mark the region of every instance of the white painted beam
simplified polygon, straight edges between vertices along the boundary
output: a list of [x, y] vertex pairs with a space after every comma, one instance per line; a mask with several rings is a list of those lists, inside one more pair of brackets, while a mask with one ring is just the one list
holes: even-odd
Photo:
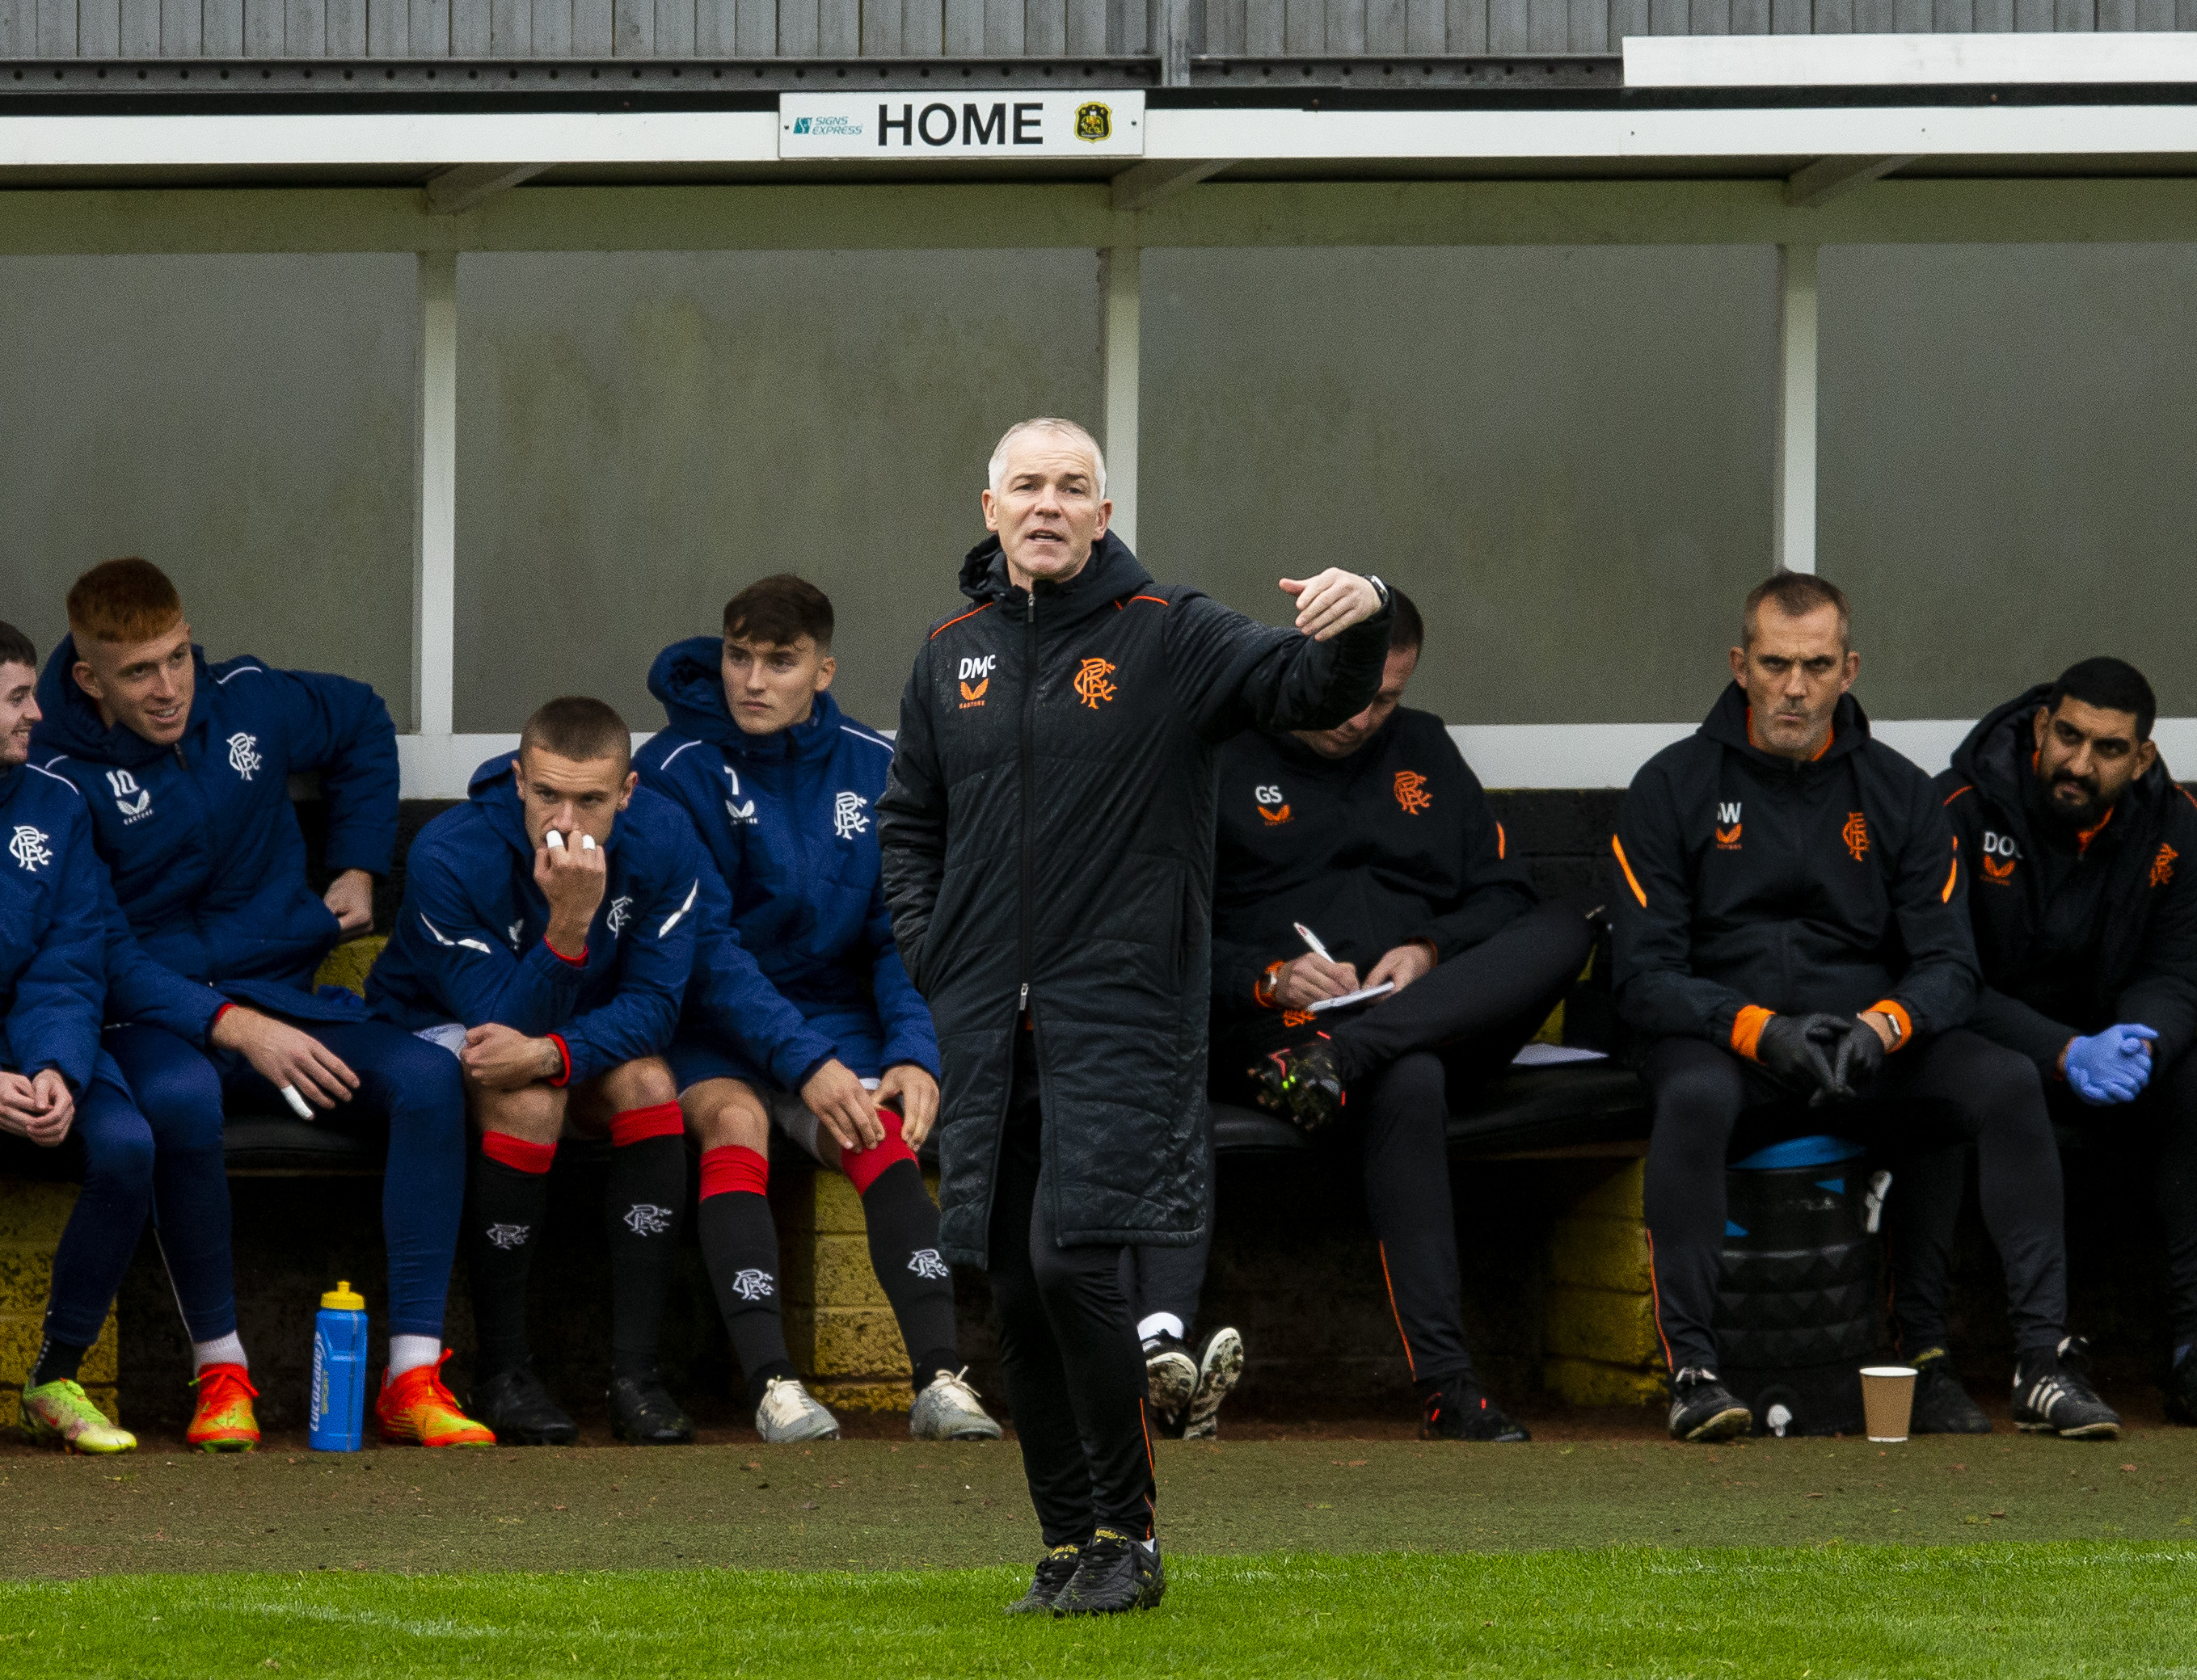
[[551, 165], [542, 163], [519, 164], [467, 164], [452, 166], [430, 177], [424, 188], [430, 215], [456, 216], [536, 176]]
[[1627, 87], [1748, 87], [2029, 84], [2170, 84], [2197, 82], [2197, 37], [2187, 32], [2064, 32], [2020, 33], [1674, 36], [1626, 38], [1622, 43]]
[[1134, 246], [1121, 246], [1100, 252], [1099, 270], [1102, 310], [1104, 405], [1102, 447], [1105, 454], [1113, 513], [1110, 528], [1133, 549], [1137, 543], [1141, 335], [1140, 305], [1141, 250]]
[[455, 252], [429, 252], [416, 258], [420, 339], [415, 414], [415, 512], [414, 596], [414, 714], [416, 729], [428, 738], [448, 737], [454, 727], [455, 654], [455, 495], [456, 475], [456, 257]]
[[1819, 159], [1788, 177], [1785, 190], [1786, 203], [1795, 207], [1816, 208], [1878, 180], [1918, 160], [1912, 154], [1882, 157], [1830, 157]]
[[1812, 573], [1816, 570], [1817, 455], [1817, 246], [1797, 244], [1779, 246], [1777, 268], [1780, 293], [1779, 410], [1774, 455], [1773, 559], [1777, 569]]
[[1228, 168], [1233, 159], [1189, 159], [1139, 163], [1112, 178], [1111, 188], [1112, 207], [1118, 212], [1144, 210]]

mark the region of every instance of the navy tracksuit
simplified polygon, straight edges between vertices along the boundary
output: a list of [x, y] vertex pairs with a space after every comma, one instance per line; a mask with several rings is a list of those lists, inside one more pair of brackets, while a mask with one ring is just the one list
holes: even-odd
[[[398, 783], [394, 732], [385, 708], [369, 686], [330, 675], [278, 670], [249, 657], [211, 665], [194, 646], [196, 683], [188, 728], [173, 746], [155, 745], [120, 725], [107, 727], [70, 675], [78, 653], [65, 637], [49, 658], [38, 692], [44, 718], [34, 732], [33, 765], [71, 780], [83, 794], [96, 845], [132, 931], [149, 958], [231, 1000], [287, 1019], [325, 1044], [360, 1076], [361, 1088], [321, 1123], [386, 1127], [388, 1147], [384, 1203], [391, 1334], [440, 1336], [464, 1183], [464, 1100], [456, 1063], [435, 1048], [368, 1019], [356, 996], [338, 988], [315, 988], [313, 973], [339, 937], [336, 919], [307, 882], [304, 844], [287, 791], [292, 774], [318, 773], [330, 817], [326, 866], [387, 874], [396, 837]], [[217, 1128], [223, 1099], [284, 1112], [279, 1097], [245, 1060], [139, 1012], [107, 1034], [107, 1046], [148, 1113], [188, 1109]]]
[[102, 1012], [108, 1005], [200, 1038], [222, 1000], [145, 958], [129, 933], [98, 860], [82, 792], [67, 779], [26, 766], [0, 773], [0, 1066], [30, 1076], [49, 1068], [61, 1073], [76, 1100], [71, 1133], [52, 1150], [11, 1136], [4, 1140], [9, 1167], [39, 1175], [55, 1171], [80, 1179], [84, 1187], [55, 1251], [45, 1335], [53, 1342], [84, 1348], [96, 1340], [150, 1212], [154, 1208], [193, 1339], [213, 1339], [235, 1328], [227, 1193], [217, 1113], [183, 1105], [141, 1112], [119, 1067], [99, 1047]]
[[665, 648], [651, 671], [650, 691], [665, 707], [671, 723], [635, 756], [642, 782], [681, 807], [708, 849], [729, 895], [712, 922], [728, 915], [736, 941], [703, 947], [673, 1059], [681, 1089], [703, 1078], [729, 1077], [795, 1090], [826, 1060], [835, 1056], [862, 1076], [875, 1077], [894, 1063], [912, 1063], [938, 1076], [938, 1047], [929, 1011], [910, 982], [896, 950], [881, 883], [874, 803], [884, 787], [893, 754], [890, 741], [845, 717], [828, 691], [817, 696], [809, 721], [771, 735], [749, 737], [728, 711], [719, 675], [720, 639], [701, 636]]

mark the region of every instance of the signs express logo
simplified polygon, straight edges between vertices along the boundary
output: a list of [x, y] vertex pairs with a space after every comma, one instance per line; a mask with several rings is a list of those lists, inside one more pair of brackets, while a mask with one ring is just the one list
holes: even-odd
[[25, 870], [35, 873], [38, 867], [52, 863], [53, 854], [48, 844], [49, 836], [28, 824], [14, 826], [9, 849], [10, 856]]
[[228, 738], [229, 766], [246, 782], [252, 780], [255, 773], [263, 767], [263, 760], [256, 750], [256, 736], [240, 731]]
[[142, 790], [130, 772], [124, 770], [112, 770], [106, 773], [117, 808], [124, 816], [125, 827], [151, 814], [150, 792]]

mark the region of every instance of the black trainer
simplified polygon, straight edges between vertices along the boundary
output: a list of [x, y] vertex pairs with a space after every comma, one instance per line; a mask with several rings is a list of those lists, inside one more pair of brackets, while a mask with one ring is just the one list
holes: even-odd
[[1913, 1360], [1918, 1374], [1914, 1389], [1910, 1428], [1912, 1434], [1990, 1434], [1991, 1421], [1968, 1393], [1945, 1348], [1935, 1347], [1926, 1350]]
[[1718, 1441], [1744, 1434], [1753, 1428], [1752, 1411], [1724, 1387], [1713, 1370], [1701, 1367], [1685, 1367], [1672, 1377], [1668, 1430], [1673, 1440], [1691, 1442]]
[[2179, 1363], [2171, 1366], [2165, 1383], [2165, 1415], [2170, 1421], [2188, 1426], [2197, 1426], [2197, 1352], [2184, 1354]]
[[1291, 1121], [1307, 1133], [1317, 1132], [1338, 1118], [1348, 1099], [1345, 1086], [1332, 1046], [1323, 1034], [1293, 1049], [1274, 1051], [1245, 1070], [1256, 1086], [1255, 1099], [1261, 1108]]
[[2081, 1337], [2068, 1336], [2049, 1354], [2026, 1356], [2016, 1367], [2011, 1416], [2020, 1428], [2029, 1433], [2050, 1433], [2069, 1440], [2116, 1440], [2122, 1426], [2119, 1415], [2098, 1397], [2090, 1383], [2088, 1343]]
[[1023, 1597], [1006, 1607], [1006, 1613], [1016, 1614], [1050, 1613], [1061, 1592], [1074, 1577], [1080, 1560], [1081, 1548], [1073, 1544], [1053, 1547], [1037, 1564], [1029, 1589]]
[[493, 1430], [500, 1445], [567, 1445], [577, 1440], [577, 1424], [553, 1399], [529, 1366], [520, 1366], [500, 1372], [474, 1384], [468, 1407], [472, 1416]]
[[1149, 1399], [1156, 1414], [1170, 1423], [1185, 1411], [1197, 1388], [1199, 1375], [1199, 1363], [1186, 1342], [1177, 1336], [1162, 1331], [1141, 1343], [1146, 1364]]
[[1480, 1387], [1472, 1377], [1464, 1375], [1423, 1387], [1421, 1439], [1504, 1443], [1526, 1442], [1531, 1439], [1528, 1430], [1508, 1416]]
[[637, 1445], [662, 1445], [691, 1444], [695, 1439], [695, 1424], [654, 1373], [646, 1377], [613, 1376], [608, 1392], [612, 1432], [617, 1440]]
[[1165, 1577], [1156, 1541], [1140, 1543], [1117, 1530], [1101, 1526], [1082, 1550], [1074, 1575], [1052, 1603], [1054, 1616], [1118, 1613], [1154, 1608], [1160, 1602], [1165, 1590]]

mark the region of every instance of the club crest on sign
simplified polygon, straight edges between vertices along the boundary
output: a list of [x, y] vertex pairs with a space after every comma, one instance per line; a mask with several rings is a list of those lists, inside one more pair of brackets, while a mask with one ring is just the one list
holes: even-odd
[[1112, 128], [1110, 107], [1104, 102], [1094, 101], [1080, 105], [1075, 113], [1075, 131], [1076, 138], [1092, 143], [1102, 142], [1110, 137]]

